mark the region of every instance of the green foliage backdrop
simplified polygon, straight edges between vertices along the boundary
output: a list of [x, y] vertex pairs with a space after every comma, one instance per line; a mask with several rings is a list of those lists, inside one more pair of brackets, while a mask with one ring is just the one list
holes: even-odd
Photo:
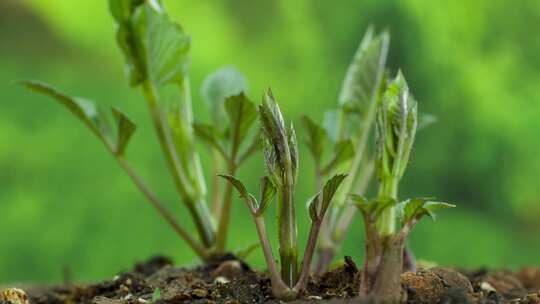
[[[195, 90], [195, 111], [201, 120], [209, 119], [198, 90], [205, 75], [226, 64], [235, 64], [250, 80], [250, 96], [258, 102], [264, 88], [271, 86], [287, 117], [297, 121], [302, 113], [321, 120], [323, 109], [334, 106], [345, 70], [361, 37], [369, 24], [391, 30], [390, 67], [404, 69], [421, 110], [439, 116], [439, 122], [419, 134], [409, 171], [404, 178], [403, 197], [426, 195], [457, 203], [458, 207], [441, 215], [436, 225], [425, 220], [413, 234], [411, 244], [419, 257], [447, 265], [507, 267], [539, 263], [540, 164], [540, 36], [534, 33], [540, 19], [540, 1], [528, 0], [516, 4], [505, 1], [401, 1], [221, 0], [165, 0], [171, 14], [193, 38], [191, 73]], [[141, 97], [129, 88], [123, 74], [122, 58], [115, 45], [113, 24], [105, 0], [1, 0], [0, 9], [0, 284], [19, 281], [59, 282], [62, 278], [62, 269], [69, 269], [75, 279], [88, 281], [108, 277], [156, 253], [168, 254], [183, 264], [196, 264], [195, 258], [149, 206], [97, 140], [61, 107], [42, 97], [30, 94], [11, 81], [22, 78], [41, 78], [71, 94], [89, 97], [103, 105], [120, 105], [140, 126], [128, 151], [128, 156], [182, 220], [189, 219], [173, 190]], [[231, 241], [240, 248], [256, 242], [255, 232], [241, 202], [235, 204]], [[313, 192], [312, 165], [308, 152], [302, 147], [298, 206]], [[240, 175], [253, 190], [263, 167], [261, 156], [251, 160]], [[357, 222], [342, 253], [360, 258], [362, 230]], [[258, 251], [249, 261], [262, 267], [262, 254]], [[299, 227], [307, 232], [307, 210]]]

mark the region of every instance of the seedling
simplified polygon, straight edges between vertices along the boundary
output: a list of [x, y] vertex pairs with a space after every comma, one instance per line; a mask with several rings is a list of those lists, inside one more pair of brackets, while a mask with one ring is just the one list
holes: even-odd
[[431, 198], [416, 198], [398, 202], [398, 195], [399, 183], [404, 174], [408, 164], [418, 124], [417, 105], [403, 76], [400, 71], [397, 76], [388, 83], [384, 93], [377, 107], [376, 120], [376, 168], [379, 184], [378, 196], [372, 200], [367, 200], [362, 196], [352, 194], [352, 198], [362, 215], [365, 227], [366, 239], [365, 261], [362, 274], [360, 294], [371, 294], [384, 303], [398, 303], [400, 296], [400, 277], [403, 267], [403, 252], [405, 243], [411, 231], [419, 220], [426, 215], [435, 218], [435, 211], [446, 208], [454, 207], [454, 205], [435, 201]]
[[[387, 73], [386, 64], [390, 39], [388, 32], [384, 31], [377, 35], [370, 26], [363, 38], [346, 73], [338, 99], [338, 109], [326, 112], [324, 126], [318, 125], [307, 117], [302, 118], [308, 134], [307, 145], [314, 160], [316, 180], [318, 185], [326, 178], [337, 172], [347, 169], [349, 176], [337, 194], [336, 203], [332, 205], [329, 216], [323, 223], [321, 230], [321, 236], [317, 248], [318, 258], [316, 270], [319, 274], [326, 271], [339, 250], [354, 217], [356, 208], [347, 203], [347, 194], [364, 195], [373, 177], [375, 170], [375, 160], [370, 150], [370, 140], [372, 136], [376, 117], [377, 105], [383, 96]], [[433, 116], [425, 114], [421, 116], [420, 128], [425, 127], [435, 121]], [[406, 250], [405, 269], [414, 270], [414, 262], [412, 254]]]
[[[376, 35], [370, 26], [357, 50], [346, 74], [339, 96], [337, 109], [326, 113], [324, 127], [318, 125], [309, 118], [304, 117], [304, 125], [308, 132], [307, 145], [315, 162], [315, 171], [317, 184], [337, 171], [347, 169], [349, 176], [337, 195], [336, 202], [332, 207], [328, 218], [322, 223], [321, 236], [317, 248], [318, 258], [316, 270], [319, 274], [326, 271], [338, 251], [355, 214], [355, 208], [347, 204], [347, 193], [364, 194], [373, 175], [374, 169], [373, 157], [368, 153], [369, 143], [375, 118], [377, 103], [381, 94], [381, 86], [384, 76], [389, 43], [389, 36], [387, 32]], [[333, 147], [329, 153], [327, 147]], [[325, 152], [330, 155], [324, 158]]]
[[[223, 175], [237, 190], [245, 202], [253, 217], [270, 275], [273, 294], [277, 297], [283, 299], [291, 299], [296, 297], [298, 293], [306, 287], [317, 240], [324, 217], [339, 186], [346, 176], [342, 174], [334, 175], [324, 186], [321, 191], [308, 201], [309, 214], [312, 222], [300, 269], [298, 269], [298, 252], [296, 214], [294, 199], [294, 191], [298, 176], [298, 151], [295, 131], [291, 123], [290, 128], [286, 128], [281, 112], [270, 90], [263, 97], [262, 103], [259, 107], [259, 114], [261, 125], [265, 159], [268, 175], [261, 179], [259, 200], [249, 193], [241, 182], [231, 175]], [[278, 204], [278, 237], [281, 272], [279, 272], [272, 253], [272, 249], [267, 235], [263, 214], [277, 193]]]
[[[235, 174], [239, 166], [259, 148], [259, 136], [249, 136], [256, 118], [256, 109], [245, 94], [246, 82], [239, 72], [229, 67], [220, 70], [207, 79], [203, 88], [203, 94], [209, 103], [213, 118], [213, 124], [204, 124], [193, 121], [191, 88], [188, 74], [190, 39], [180, 26], [169, 19], [160, 1], [126, 0], [109, 0], [110, 9], [117, 26], [117, 42], [124, 56], [127, 75], [131, 87], [140, 88], [145, 98], [159, 143], [176, 188], [197, 229], [198, 239], [176, 220], [161, 201], [136, 172], [125, 156], [128, 144], [136, 129], [135, 123], [121, 110], [113, 107], [111, 114], [116, 128], [111, 127], [107, 113], [88, 100], [67, 95], [43, 83], [35, 81], [22, 81], [25, 87], [53, 98], [64, 106], [86, 125], [103, 143], [115, 158], [120, 166], [129, 176], [150, 202], [170, 225], [204, 261], [215, 255], [224, 253], [229, 222], [232, 191], [230, 187], [222, 193], [215, 191], [213, 200], [219, 207], [217, 213], [211, 214], [207, 205], [208, 198], [205, 179], [203, 175], [198, 152], [195, 147], [196, 136], [210, 143], [212, 151], [219, 159], [213, 164], [225, 163], [228, 174]], [[168, 99], [166, 92], [174, 92]]]

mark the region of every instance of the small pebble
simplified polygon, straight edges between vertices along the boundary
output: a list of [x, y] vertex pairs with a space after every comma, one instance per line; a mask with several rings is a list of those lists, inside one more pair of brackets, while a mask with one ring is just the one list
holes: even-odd
[[222, 263], [216, 268], [212, 274], [213, 278], [220, 277], [224, 277], [228, 279], [232, 279], [241, 273], [242, 273], [242, 266], [240, 262], [235, 260], [230, 260]]
[[29, 304], [28, 298], [26, 294], [23, 290], [15, 288], [9, 288], [2, 291], [1, 290], [0, 297], [0, 302], [5, 302], [9, 304]]
[[225, 277], [221, 276], [217, 276], [219, 277], [216, 277], [214, 281], [217, 283], [224, 284], [228, 283], [231, 281]]
[[197, 297], [202, 298], [206, 297], [208, 293], [207, 290], [201, 289], [195, 289], [190, 293], [193, 295]]
[[480, 288], [485, 291], [489, 292], [493, 292], [497, 291], [495, 289], [490, 283], [486, 282], [482, 282], [480, 285]]

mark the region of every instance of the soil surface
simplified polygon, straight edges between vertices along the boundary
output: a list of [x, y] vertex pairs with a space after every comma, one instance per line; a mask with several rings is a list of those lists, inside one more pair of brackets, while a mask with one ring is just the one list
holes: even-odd
[[[281, 303], [272, 297], [268, 278], [265, 274], [253, 270], [246, 264], [229, 255], [207, 265], [192, 269], [175, 267], [170, 259], [163, 257], [155, 257], [143, 263], [137, 264], [131, 271], [120, 274], [112, 279], [94, 284], [82, 285], [73, 284], [51, 288], [26, 290], [31, 303], [40, 304], [90, 303], [95, 304], [133, 304], [156, 303], [160, 304], [189, 303]], [[451, 304], [466, 303], [479, 303], [484, 304], [509, 303], [540, 304], [540, 268], [525, 268], [517, 272], [482, 270], [471, 272], [438, 267], [420, 269], [416, 273], [408, 272], [402, 275], [402, 287], [403, 303]], [[311, 278], [307, 291], [295, 303], [378, 303], [372, 299], [358, 298], [356, 293], [359, 285], [359, 270], [351, 258], [345, 258], [344, 264], [321, 276]]]

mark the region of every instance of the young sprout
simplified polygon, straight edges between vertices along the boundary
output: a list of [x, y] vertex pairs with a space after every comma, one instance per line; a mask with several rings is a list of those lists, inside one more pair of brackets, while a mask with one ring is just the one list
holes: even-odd
[[405, 243], [411, 231], [419, 220], [426, 215], [435, 218], [435, 211], [440, 209], [454, 207], [454, 205], [435, 201], [430, 198], [416, 198], [398, 202], [398, 189], [400, 181], [408, 164], [418, 124], [417, 113], [417, 103], [412, 96], [401, 72], [389, 83], [377, 108], [376, 129], [376, 170], [379, 182], [379, 191], [377, 197], [372, 200], [368, 200], [358, 195], [351, 196], [362, 215], [364, 223], [366, 236], [366, 243], [365, 262], [362, 275], [360, 293], [365, 294], [371, 294], [384, 303], [398, 303], [400, 296], [400, 277], [403, 267], [403, 252]]
[[[245, 95], [245, 81], [239, 72], [213, 80], [212, 96], [220, 96], [216, 102], [226, 119], [215, 120], [213, 125], [194, 123], [191, 90], [188, 73], [190, 40], [179, 25], [169, 19], [160, 1], [118, 0], [109, 0], [110, 10], [117, 26], [117, 42], [124, 56], [127, 76], [132, 87], [141, 89], [146, 101], [158, 140], [176, 189], [190, 214], [198, 233], [198, 238], [192, 235], [184, 226], [179, 223], [137, 173], [125, 157], [126, 148], [136, 128], [135, 124], [121, 111], [115, 108], [108, 114], [86, 99], [69, 96], [43, 83], [35, 81], [21, 81], [25, 86], [34, 91], [51, 97], [63, 105], [79, 119], [100, 139], [115, 158], [120, 166], [129, 176], [150, 202], [172, 227], [203, 260], [209, 260], [215, 255], [224, 253], [226, 249], [226, 237], [229, 224], [232, 187], [219, 198], [223, 203], [220, 213], [212, 215], [208, 209], [206, 184], [196, 146], [196, 136], [210, 143], [213, 150], [217, 152], [227, 165], [227, 173], [235, 174], [240, 164], [258, 150], [258, 136], [250, 136], [256, 117], [256, 108]], [[175, 92], [170, 98], [166, 98], [166, 92]], [[110, 115], [114, 120], [115, 126], [110, 126]], [[228, 130], [222, 134], [216, 130]]]
[[[339, 95], [337, 111], [331, 111], [327, 112], [324, 129], [308, 118], [304, 116], [304, 124], [308, 134], [307, 144], [314, 160], [315, 166], [317, 185], [323, 180], [346, 167], [350, 174], [337, 196], [336, 203], [331, 207], [330, 215], [323, 224], [321, 230], [321, 237], [317, 248], [318, 258], [316, 272], [321, 273], [327, 270], [334, 257], [339, 250], [354, 217], [356, 208], [346, 203], [348, 194], [364, 195], [367, 190], [375, 171], [375, 161], [369, 150], [369, 141], [372, 135], [375, 122], [377, 105], [382, 97], [385, 89], [386, 64], [390, 38], [388, 32], [384, 31], [376, 35], [372, 27], [369, 27], [356, 52], [347, 72]], [[414, 270], [414, 258], [409, 251], [405, 250], [404, 270]], [[420, 128], [434, 122], [433, 116], [425, 114], [420, 117]], [[328, 146], [334, 146], [327, 160], [323, 156], [324, 148]]]
[[[348, 193], [364, 194], [374, 173], [374, 166], [373, 157], [368, 154], [368, 144], [373, 128], [378, 100], [380, 99], [382, 89], [389, 44], [389, 34], [385, 31], [377, 35], [370, 26], [364, 36], [357, 50], [346, 74], [339, 96], [338, 110], [327, 112], [325, 119], [325, 129], [319, 126], [308, 118], [304, 117], [304, 124], [308, 132], [308, 139], [307, 144], [315, 162], [316, 178], [319, 187], [322, 180], [346, 167], [350, 174], [337, 196], [336, 202], [331, 209], [329, 217], [323, 223], [321, 230], [321, 237], [318, 244], [318, 260], [316, 269], [318, 273], [325, 272], [339, 249], [355, 213], [355, 208], [346, 204]], [[324, 147], [333, 145], [333, 150], [328, 160], [324, 161], [323, 153]]]
[[[271, 92], [269, 90], [263, 97], [262, 103], [259, 107], [259, 114], [261, 125], [265, 159], [268, 175], [262, 178], [261, 182], [260, 199], [258, 200], [248, 192], [242, 183], [231, 175], [220, 175], [229, 181], [238, 191], [248, 207], [253, 217], [270, 275], [273, 294], [280, 299], [294, 299], [300, 291], [306, 288], [314, 252], [321, 225], [335, 193], [345, 177], [343, 174], [334, 175], [324, 186], [322, 191], [309, 200], [308, 206], [310, 218], [312, 222], [300, 269], [298, 269], [298, 254], [296, 212], [294, 202], [294, 191], [298, 176], [298, 152], [295, 132], [293, 126], [287, 129], [279, 108]], [[279, 273], [272, 253], [272, 249], [267, 235], [263, 214], [275, 195], [277, 195], [278, 205], [278, 237], [280, 261], [280, 271]]]

